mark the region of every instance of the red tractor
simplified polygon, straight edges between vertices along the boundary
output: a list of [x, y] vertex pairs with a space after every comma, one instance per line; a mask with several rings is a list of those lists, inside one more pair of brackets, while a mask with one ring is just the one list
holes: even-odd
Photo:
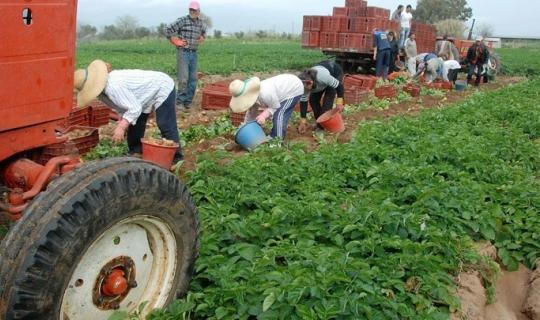
[[83, 163], [76, 148], [64, 148], [43, 162], [44, 151], [52, 146], [62, 145], [70, 138], [58, 130], [72, 110], [77, 0], [36, 1], [22, 0], [7, 0], [0, 3], [0, 176], [0, 211], [5, 221], [9, 219], [9, 230], [0, 244], [0, 319], [106, 319], [117, 310], [132, 312], [141, 307], [144, 315], [154, 308], [163, 307], [176, 298], [185, 294], [188, 289], [199, 247], [199, 225], [196, 207], [185, 185], [170, 172], [143, 160], [126, 157]]

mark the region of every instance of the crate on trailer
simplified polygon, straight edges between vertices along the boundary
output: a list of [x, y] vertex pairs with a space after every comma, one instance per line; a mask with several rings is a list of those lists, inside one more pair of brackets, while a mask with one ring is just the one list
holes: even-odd
[[365, 10], [365, 16], [368, 17], [376, 18], [389, 19], [390, 13], [390, 11], [386, 9], [377, 7], [368, 6]]
[[349, 30], [347, 31], [354, 33], [371, 33], [374, 28], [380, 28], [382, 23], [380, 19], [374, 18], [358, 17], [356, 18], [351, 18], [350, 21], [349, 26]]
[[348, 31], [349, 26], [349, 19], [346, 17], [333, 17], [329, 16], [331, 17], [323, 17], [322, 22], [322, 28], [321, 30], [325, 32], [344, 32]]
[[367, 7], [367, 1], [363, 0], [346, 0], [345, 2], [345, 6], [351, 8], [358, 8]]
[[304, 16], [303, 19], [303, 26], [302, 30], [305, 31], [310, 31], [311, 29], [311, 16]]
[[319, 47], [320, 43], [320, 33], [317, 31], [304, 31], [302, 34], [302, 46], [305, 47], [313, 47], [311, 48]]
[[323, 16], [310, 16], [311, 24], [311, 31], [321, 31], [322, 27], [322, 20]]
[[333, 16], [336, 17], [341, 16], [346, 17], [348, 16], [349, 8], [345, 7], [333, 7]]
[[320, 46], [323, 48], [338, 48], [339, 46], [339, 36], [337, 32], [321, 32], [320, 37]]
[[368, 39], [370, 39], [370, 35], [366, 34], [354, 33], [344, 33], [340, 35], [340, 48], [342, 49], [358, 51], [364, 51], [368, 50], [372, 47], [372, 43], [368, 43]]

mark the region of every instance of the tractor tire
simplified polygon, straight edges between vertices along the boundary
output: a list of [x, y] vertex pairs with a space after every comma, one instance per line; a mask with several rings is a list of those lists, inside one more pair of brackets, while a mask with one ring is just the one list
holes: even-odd
[[117, 310], [133, 313], [141, 308], [143, 316], [153, 309], [165, 307], [173, 300], [186, 294], [190, 283], [199, 249], [199, 224], [197, 210], [187, 189], [173, 174], [147, 162], [132, 158], [115, 158], [89, 163], [56, 179], [30, 203], [23, 217], [9, 233], [0, 246], [0, 319], [35, 319], [94, 320], [107, 319]]
[[488, 66], [489, 64], [490, 71], [488, 71], [488, 74], [490, 74], [494, 76], [500, 75], [502, 70], [502, 62], [500, 56], [492, 52], [491, 51], [489, 61], [490, 59]]

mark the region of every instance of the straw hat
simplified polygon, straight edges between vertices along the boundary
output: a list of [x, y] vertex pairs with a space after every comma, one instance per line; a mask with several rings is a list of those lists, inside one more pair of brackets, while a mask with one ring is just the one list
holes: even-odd
[[108, 77], [108, 72], [106, 63], [101, 60], [93, 60], [86, 69], [79, 69], [75, 71], [74, 78], [74, 89], [78, 91], [77, 98], [77, 103], [79, 107], [83, 107], [87, 105], [99, 95], [105, 89]]
[[239, 80], [235, 80], [230, 83], [229, 87], [229, 91], [232, 97], [230, 103], [230, 107], [233, 112], [238, 113], [242, 113], [246, 111], [254, 105], [259, 95], [260, 88], [261, 82], [258, 77], [254, 77], [243, 81]]

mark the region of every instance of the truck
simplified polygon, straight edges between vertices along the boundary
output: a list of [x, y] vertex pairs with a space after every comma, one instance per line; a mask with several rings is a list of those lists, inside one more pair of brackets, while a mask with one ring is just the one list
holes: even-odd
[[199, 248], [199, 223], [197, 209], [186, 185], [170, 172], [156, 165], [137, 158], [123, 157], [87, 162], [80, 159], [84, 149], [84, 139], [70, 137], [68, 131], [60, 130], [73, 111], [73, 91], [76, 39], [76, 0], [5, 0], [0, 3], [0, 185], [0, 223], [5, 231], [0, 246], [0, 319], [108, 319], [117, 309], [131, 313], [140, 310], [143, 316], [156, 308], [166, 307], [172, 300], [187, 294]]

